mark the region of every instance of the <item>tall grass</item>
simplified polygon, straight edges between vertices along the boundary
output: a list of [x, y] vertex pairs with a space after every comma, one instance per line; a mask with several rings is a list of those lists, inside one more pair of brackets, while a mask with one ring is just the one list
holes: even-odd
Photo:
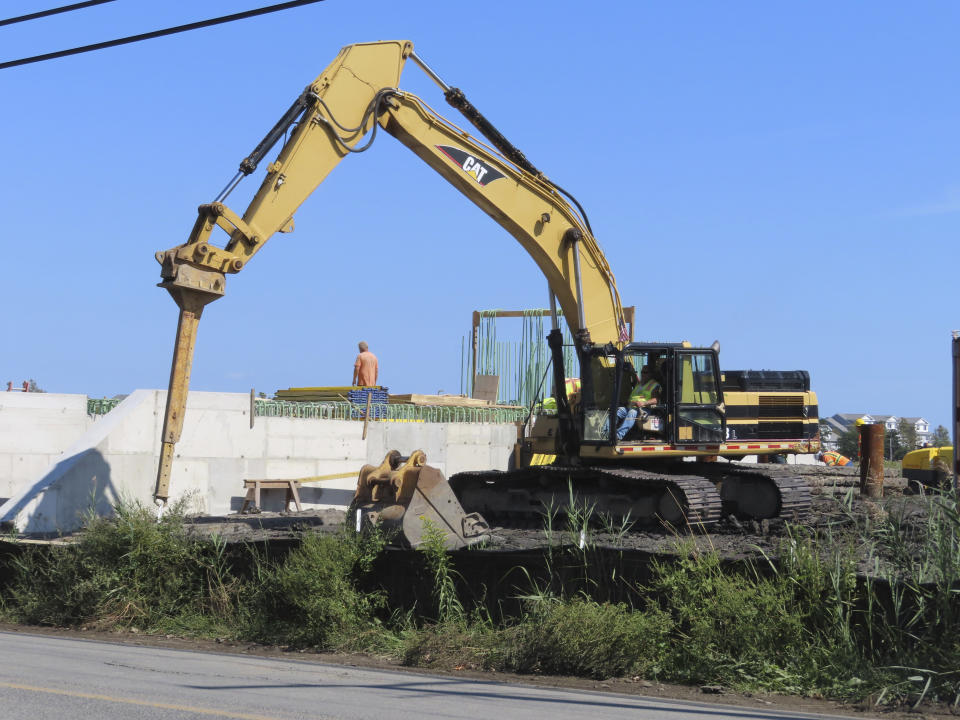
[[298, 547], [279, 559], [217, 540], [200, 542], [185, 534], [181, 516], [173, 511], [158, 524], [150, 510], [134, 505], [118, 505], [114, 519], [91, 519], [77, 544], [25, 550], [6, 567], [9, 580], [0, 591], [3, 619], [35, 624], [135, 628], [145, 631], [229, 637], [301, 648], [369, 650], [393, 654], [410, 665], [478, 668], [527, 673], [557, 673], [599, 678], [630, 674], [666, 681], [718, 684], [738, 689], [917, 702], [923, 698], [956, 702], [960, 687], [960, 515], [954, 495], [925, 498], [926, 506], [890, 503], [872, 513], [853, 512], [835, 529], [790, 528], [775, 553], [733, 565], [681, 538], [675, 559], [653, 564], [648, 580], [628, 586], [611, 553], [598, 565], [592, 545], [590, 508], [566, 513], [565, 527], [548, 526], [550, 534], [572, 541], [551, 547], [542, 570], [527, 569], [512, 599], [521, 611], [494, 617], [480, 599], [484, 594], [459, 574], [438, 530], [427, 527], [419, 558], [431, 598], [418, 607], [388, 608], [374, 568], [398, 558], [384, 556], [384, 538], [376, 534], [304, 534]]
[[235, 621], [238, 608], [236, 600], [241, 584], [230, 568], [222, 541], [199, 543], [189, 540], [183, 529], [182, 507], [173, 507], [158, 523], [153, 512], [141, 505], [122, 503], [116, 506], [113, 519], [89, 517], [86, 530], [76, 544], [29, 548], [14, 560], [4, 605], [8, 617], [30, 624], [66, 626], [94, 623], [99, 626], [147, 629], [164, 632], [211, 633]]
[[359, 591], [356, 581], [369, 571], [383, 544], [381, 535], [360, 536], [346, 532], [330, 536], [305, 533], [298, 548], [274, 562], [250, 546], [228, 551], [223, 539], [199, 540], [185, 533], [182, 508], [171, 508], [158, 523], [153, 512], [140, 504], [119, 503], [112, 518], [90, 517], [78, 542], [69, 545], [29, 546], [10, 562], [10, 578], [1, 594], [3, 619], [27, 624], [132, 629], [148, 632], [239, 638], [321, 649], [370, 645], [369, 632], [377, 627], [376, 612], [382, 603], [381, 593]]
[[249, 596], [251, 615], [244, 628], [245, 638], [303, 648], [326, 649], [367, 649], [378, 646], [377, 630], [379, 625], [377, 613], [385, 603], [381, 592], [362, 592], [356, 581], [371, 570], [374, 560], [384, 544], [380, 535], [359, 535], [344, 531], [335, 535], [305, 534], [298, 547], [277, 563], [258, 562], [256, 582], [250, 583]]

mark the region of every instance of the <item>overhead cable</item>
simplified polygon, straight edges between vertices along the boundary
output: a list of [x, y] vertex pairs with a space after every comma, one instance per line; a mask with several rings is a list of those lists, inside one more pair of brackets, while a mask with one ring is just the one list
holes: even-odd
[[165, 36], [225, 23], [266, 14], [323, 1], [324, 0], [293, 0], [283, 3], [221, 17], [141, 34], [128, 37], [46, 54], [0, 63], [0, 70], [23, 65], [69, 56]]
[[36, 19], [62, 13], [68, 12], [114, 1], [115, 0], [86, 0], [85, 2], [81, 2], [48, 10], [40, 11], [33, 13], [16, 17], [0, 20], [0, 26], [4, 26]]

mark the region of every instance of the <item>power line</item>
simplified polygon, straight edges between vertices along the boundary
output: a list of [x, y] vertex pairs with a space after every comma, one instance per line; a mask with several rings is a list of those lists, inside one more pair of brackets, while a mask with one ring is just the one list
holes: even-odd
[[0, 63], [0, 70], [23, 65], [74, 55], [165, 36], [266, 14], [323, 1], [324, 0], [291, 0], [291, 1], [240, 13], [155, 31], [128, 37], [46, 54]]
[[86, 0], [85, 2], [81, 2], [48, 10], [33, 13], [16, 17], [0, 20], [0, 26], [4, 26], [36, 19], [62, 13], [68, 12], [114, 1], [115, 0]]

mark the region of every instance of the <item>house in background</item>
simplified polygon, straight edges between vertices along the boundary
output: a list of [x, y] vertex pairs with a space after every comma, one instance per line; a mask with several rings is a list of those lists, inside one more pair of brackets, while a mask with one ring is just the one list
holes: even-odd
[[825, 449], [829, 450], [836, 451], [841, 436], [847, 432], [849, 428], [845, 425], [837, 420], [835, 417], [821, 418], [820, 422], [821, 438], [821, 442]]
[[[821, 426], [829, 425], [832, 431], [831, 435], [836, 435], [834, 443], [844, 434], [854, 427], [857, 420], [862, 420], [866, 423], [873, 424], [883, 424], [886, 433], [894, 433], [899, 432], [899, 426], [902, 419], [907, 422], [916, 430], [917, 448], [933, 440], [928, 421], [921, 417], [906, 417], [902, 418], [894, 415], [880, 413], [860, 414], [839, 413], [821, 421]], [[826, 441], [829, 449], [836, 449], [835, 443], [831, 448]]]
[[918, 446], [933, 442], [933, 432], [931, 431], [929, 422], [921, 417], [906, 417], [901, 418], [912, 425], [916, 432]]

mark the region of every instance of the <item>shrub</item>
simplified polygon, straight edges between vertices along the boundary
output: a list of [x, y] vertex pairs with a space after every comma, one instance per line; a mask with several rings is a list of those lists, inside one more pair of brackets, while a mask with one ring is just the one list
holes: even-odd
[[158, 523], [153, 512], [138, 503], [119, 503], [112, 518], [90, 518], [77, 543], [30, 548], [14, 562], [9, 592], [8, 613], [16, 620], [26, 623], [63, 626], [93, 623], [106, 627], [137, 627], [144, 629], [200, 628], [214, 623], [231, 624], [236, 610], [235, 595], [240, 587], [225, 559], [223, 542], [199, 542], [186, 536], [179, 508], [174, 508]]
[[377, 536], [365, 537], [344, 531], [334, 535], [305, 534], [299, 547], [288, 554], [278, 566], [261, 564], [251, 601], [256, 611], [247, 632], [256, 639], [318, 649], [360, 648], [375, 642], [370, 633], [379, 627], [374, 612], [384, 604], [380, 593], [365, 594], [357, 588], [356, 579], [370, 570], [373, 561], [383, 544]]
[[645, 613], [632, 611], [624, 604], [597, 603], [583, 598], [569, 600], [547, 599], [536, 602], [520, 625], [503, 633], [506, 644], [503, 669], [521, 673], [532, 672], [583, 676], [601, 679], [631, 674], [656, 675], [667, 647], [672, 622], [666, 614], [655, 610]]

